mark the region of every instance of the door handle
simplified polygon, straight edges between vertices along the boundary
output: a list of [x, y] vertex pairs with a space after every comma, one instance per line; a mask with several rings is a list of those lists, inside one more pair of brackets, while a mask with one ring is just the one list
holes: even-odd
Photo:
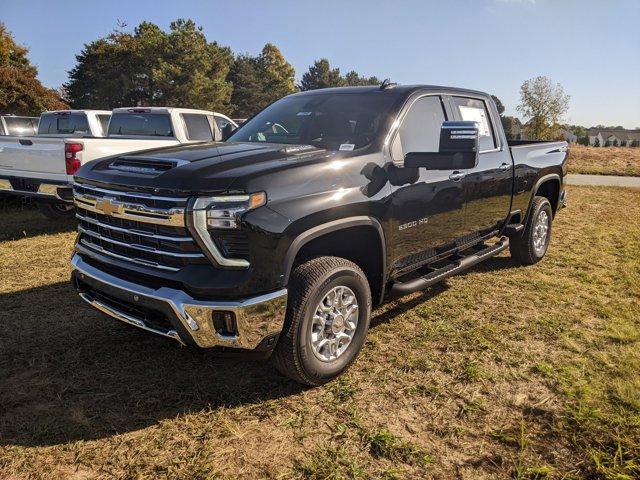
[[449, 179], [456, 182], [461, 180], [462, 179], [466, 176], [466, 173], [465, 172], [455, 171], [449, 175]]
[[509, 170], [511, 166], [511, 165], [506, 163], [502, 163], [499, 168], [499, 170], [504, 171]]

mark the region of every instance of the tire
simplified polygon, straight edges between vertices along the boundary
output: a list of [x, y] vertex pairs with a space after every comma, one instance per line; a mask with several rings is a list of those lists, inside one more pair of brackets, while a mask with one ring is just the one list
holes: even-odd
[[[372, 299], [369, 284], [363, 271], [354, 263], [345, 259], [336, 257], [318, 257], [299, 265], [292, 273], [289, 285], [289, 299], [284, 327], [274, 351], [272, 358], [276, 368], [284, 375], [300, 383], [311, 386], [316, 386], [329, 382], [345, 371], [355, 359], [364, 343], [370, 320]], [[338, 306], [344, 313], [351, 309], [351, 313], [333, 315], [339, 311]], [[352, 335], [348, 344], [345, 335]], [[356, 319], [357, 323], [354, 328], [350, 328]], [[354, 301], [357, 306], [357, 313], [354, 309]], [[335, 336], [333, 340], [324, 338]], [[323, 314], [316, 315], [322, 309]]]
[[[531, 210], [525, 229], [519, 234], [511, 237], [509, 247], [512, 258], [519, 263], [525, 265], [532, 265], [540, 261], [546, 253], [551, 238], [553, 213], [549, 200], [545, 197], [535, 196]], [[540, 226], [546, 217], [546, 232], [542, 244], [536, 242], [540, 237]]]
[[61, 202], [38, 202], [37, 205], [40, 212], [46, 217], [51, 220], [61, 220], [70, 219], [74, 217], [75, 213], [75, 209], [73, 205], [69, 203]]

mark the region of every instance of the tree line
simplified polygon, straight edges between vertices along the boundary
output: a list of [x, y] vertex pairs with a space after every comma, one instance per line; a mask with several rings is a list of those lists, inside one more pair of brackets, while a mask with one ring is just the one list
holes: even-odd
[[[234, 54], [229, 47], [208, 41], [201, 28], [192, 20], [178, 19], [170, 24], [168, 32], [151, 22], [142, 22], [130, 32], [124, 23], [107, 36], [85, 44], [76, 57], [76, 64], [69, 73], [69, 80], [57, 91], [43, 87], [37, 80], [37, 69], [28, 61], [26, 48], [17, 44], [4, 26], [0, 23], [0, 110], [9, 113], [39, 115], [43, 110], [70, 107], [81, 109], [108, 109], [126, 106], [175, 106], [219, 111], [235, 117], [248, 117], [272, 102], [295, 91], [342, 86], [374, 85], [381, 83], [377, 76], [364, 76], [352, 70], [344, 74], [325, 58], [314, 61], [296, 85], [294, 69], [274, 43], [267, 43], [258, 55]], [[494, 96], [505, 130], [511, 133], [516, 126], [532, 138], [551, 139], [556, 136], [568, 107], [569, 97], [560, 86], [546, 77], [537, 77], [523, 83], [520, 90], [521, 101], [517, 109], [527, 121], [524, 125], [517, 118], [504, 116], [504, 105]]]

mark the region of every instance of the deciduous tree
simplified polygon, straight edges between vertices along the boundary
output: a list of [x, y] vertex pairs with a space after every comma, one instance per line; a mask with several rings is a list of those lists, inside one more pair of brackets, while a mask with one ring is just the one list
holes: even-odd
[[566, 94], [560, 84], [554, 84], [548, 77], [538, 76], [523, 83], [520, 89], [521, 101], [516, 109], [523, 114], [525, 119], [529, 119], [526, 126], [528, 135], [535, 139], [553, 139], [556, 135], [562, 117], [568, 110], [570, 96]]
[[13, 36], [0, 21], [0, 112], [5, 113], [23, 115], [38, 115], [46, 110], [65, 109], [67, 106], [57, 91], [44, 87], [37, 78], [37, 68], [31, 64], [27, 56], [28, 49], [16, 43]]

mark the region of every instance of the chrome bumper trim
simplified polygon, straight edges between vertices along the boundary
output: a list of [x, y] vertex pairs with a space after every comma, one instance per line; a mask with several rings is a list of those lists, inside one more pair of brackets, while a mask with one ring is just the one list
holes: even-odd
[[142, 329], [159, 335], [174, 339], [183, 345], [185, 344], [175, 330], [163, 331], [149, 327], [144, 321], [131, 316], [126, 313], [105, 304], [84, 293], [79, 293], [79, 296], [90, 305], [100, 311], [116, 319]]
[[[195, 299], [183, 291], [165, 287], [155, 289], [124, 280], [102, 271], [84, 262], [78, 254], [74, 254], [71, 262], [74, 270], [81, 280], [87, 277], [121, 291], [134, 304], [142, 297], [162, 302], [168, 305], [196, 345], [205, 348], [219, 346], [234, 348], [255, 349], [265, 338], [280, 332], [284, 324], [287, 300], [287, 290], [283, 289], [259, 296], [233, 301], [204, 301]], [[229, 311], [235, 313], [237, 332], [237, 336], [222, 335], [215, 331], [211, 318], [213, 311]], [[132, 321], [122, 320], [122, 313], [110, 307], [103, 309], [92, 303], [91, 304], [108, 315], [147, 330], [174, 338], [169, 332], [160, 332], [145, 325], [144, 320], [126, 315]]]
[[24, 190], [18, 190], [14, 189], [11, 183], [8, 179], [0, 179], [0, 191], [6, 191], [13, 192], [17, 194], [23, 193], [28, 195], [51, 198], [67, 202], [71, 202], [61, 197], [58, 192], [58, 188], [71, 188], [71, 185], [60, 184], [42, 183], [39, 184], [37, 192], [33, 192]]

